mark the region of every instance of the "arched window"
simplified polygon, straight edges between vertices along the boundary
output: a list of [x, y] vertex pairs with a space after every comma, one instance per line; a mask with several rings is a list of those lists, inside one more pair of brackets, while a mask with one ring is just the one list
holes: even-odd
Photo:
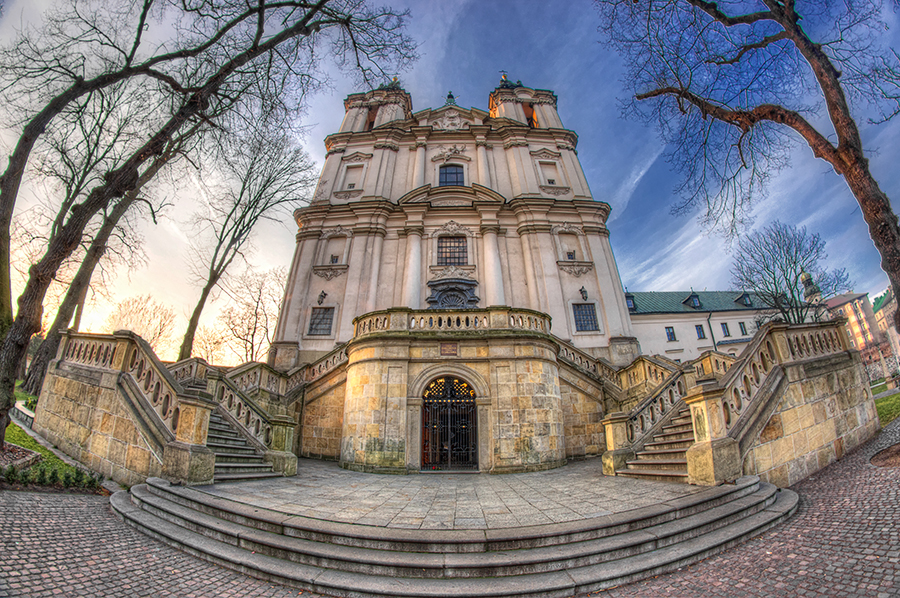
[[440, 167], [439, 174], [439, 186], [462, 186], [465, 184], [464, 177], [464, 170], [462, 166], [456, 165], [446, 165]]

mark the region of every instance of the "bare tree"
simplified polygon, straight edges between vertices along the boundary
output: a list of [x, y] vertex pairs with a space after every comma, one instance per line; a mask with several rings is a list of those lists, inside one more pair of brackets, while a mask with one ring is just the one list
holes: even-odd
[[229, 285], [226, 291], [232, 300], [231, 304], [221, 312], [218, 318], [230, 337], [228, 346], [236, 356], [244, 362], [259, 361], [264, 358], [274, 337], [275, 328], [280, 310], [287, 278], [286, 268], [280, 267], [263, 272], [246, 271]]
[[809, 234], [804, 226], [799, 228], [776, 221], [762, 230], [750, 234], [740, 239], [731, 272], [733, 287], [751, 292], [771, 310], [773, 317], [789, 323], [802, 323], [815, 314], [815, 306], [806, 300], [802, 274], [809, 274], [824, 299], [851, 288], [849, 277], [844, 269], [825, 270], [820, 263], [827, 258], [824, 240], [817, 234]]
[[[319, 0], [315, 2], [284, 0], [263, 0], [242, 8], [225, 0], [177, 3], [190, 14], [184, 34], [193, 45], [136, 63], [136, 57], [153, 0], [145, 0], [133, 44], [119, 45], [122, 15], [110, 10], [96, 14], [113, 15], [105, 36], [95, 22], [84, 35], [98, 38], [97, 52], [73, 54], [70, 47], [59, 64], [60, 52], [25, 52], [34, 45], [26, 43], [21, 52], [12, 51], [16, 68], [1, 69], [23, 87], [20, 95], [41, 94], [40, 78], [46, 79], [44, 99], [34, 105], [42, 107], [21, 119], [25, 127], [0, 181], [0, 265], [8, 266], [9, 222], [26, 163], [37, 137], [65, 105], [89, 92], [130, 77], [144, 75], [156, 79], [172, 96], [169, 113], [147, 116], [151, 132], [139, 148], [126, 156], [71, 210], [41, 259], [30, 270], [28, 282], [18, 300], [19, 310], [0, 347], [0, 430], [8, 424], [8, 412], [14, 400], [15, 369], [33, 333], [39, 330], [44, 294], [60, 264], [79, 246], [86, 225], [102, 209], [134, 188], [147, 164], [183, 126], [209, 119], [210, 114], [230, 114], [235, 120], [255, 114], [260, 103], [266, 103], [267, 114], [292, 114], [307, 92], [317, 84], [315, 76], [322, 43], [331, 43], [331, 55], [343, 66], [349, 66], [365, 80], [384, 75], [384, 66], [407, 62], [413, 57], [413, 47], [403, 33], [404, 15], [385, 9], [370, 9], [363, 0]], [[94, 68], [100, 63], [102, 75], [85, 76], [85, 68]], [[158, 67], [168, 60], [181, 61], [163, 73]], [[5, 282], [0, 274], [0, 289], [9, 282], [7, 269]], [[36, 62], [21, 59], [20, 54], [30, 54]], [[97, 56], [109, 50], [114, 60]], [[35, 70], [34, 78], [26, 77], [25, 72]], [[0, 317], [4, 306], [0, 295]]]
[[103, 331], [109, 333], [124, 329], [134, 332], [140, 336], [158, 353], [165, 350], [170, 346], [172, 341], [176, 317], [173, 309], [156, 301], [149, 294], [128, 298], [119, 302], [104, 324]]
[[192, 266], [202, 284], [200, 297], [191, 315], [178, 358], [185, 359], [191, 356], [193, 341], [201, 314], [211, 294], [235, 260], [241, 258], [249, 243], [254, 230], [261, 221], [274, 219], [284, 214], [287, 209], [305, 200], [314, 182], [313, 165], [305, 154], [283, 135], [273, 135], [264, 128], [248, 137], [231, 138], [227, 143], [221, 159], [225, 180], [220, 192], [210, 197], [206, 211], [197, 215], [196, 223], [201, 232], [194, 237]]
[[887, 197], [871, 173], [857, 122], [863, 107], [878, 114], [874, 121], [888, 121], [900, 111], [900, 68], [897, 52], [887, 47], [886, 25], [880, 15], [891, 4], [882, 0], [825, 0], [803, 4], [802, 13], [794, 0], [759, 0], [744, 3], [697, 0], [594, 0], [601, 14], [602, 30], [624, 58], [627, 66], [626, 84], [635, 94], [627, 109], [632, 113], [657, 123], [673, 164], [684, 174], [682, 210], [703, 205], [706, 220], [734, 232], [746, 218], [751, 201], [762, 194], [772, 173], [786, 166], [797, 144], [806, 144], [816, 157], [828, 163], [844, 180], [858, 202], [895, 293], [900, 297], [900, 227]]
[[194, 341], [194, 352], [195, 356], [203, 359], [210, 364], [221, 365], [228, 339], [224, 330], [216, 326], [209, 326], [201, 325], [198, 329]]

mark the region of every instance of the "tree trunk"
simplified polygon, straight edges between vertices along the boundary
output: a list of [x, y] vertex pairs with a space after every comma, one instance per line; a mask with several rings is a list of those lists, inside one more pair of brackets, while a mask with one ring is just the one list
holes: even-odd
[[191, 356], [194, 339], [199, 323], [199, 319], [211, 292], [219, 280], [219, 276], [212, 275], [207, 282], [202, 291], [198, 302], [193, 311], [179, 352], [178, 361], [190, 358]]
[[135, 201], [137, 196], [137, 189], [127, 194], [104, 219], [103, 223], [93, 239], [79, 268], [68, 289], [63, 301], [59, 307], [53, 323], [45, 339], [41, 344], [32, 363], [22, 388], [26, 392], [35, 396], [39, 395], [49, 363], [55, 357], [61, 338], [60, 330], [68, 328], [76, 309], [83, 304], [94, 271], [106, 250], [109, 239], [121, 218]]

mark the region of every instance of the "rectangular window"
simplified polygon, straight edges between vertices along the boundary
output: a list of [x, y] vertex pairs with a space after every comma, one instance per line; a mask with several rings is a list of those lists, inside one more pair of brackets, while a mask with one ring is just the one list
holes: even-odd
[[440, 167], [439, 172], [439, 186], [462, 186], [465, 184], [464, 177], [464, 170], [462, 166], [450, 165]]
[[344, 180], [344, 189], [356, 189], [362, 181], [363, 165], [358, 165], [348, 166], [345, 171]]
[[585, 304], [573, 304], [574, 319], [576, 331], [598, 331], [599, 327], [594, 303], [587, 303]]
[[748, 335], [747, 328], [745, 322], [739, 322], [739, 326], [741, 334], [745, 336]]
[[672, 342], [677, 340], [676, 337], [673, 327], [665, 327], [666, 336], [668, 341]]
[[695, 326], [698, 340], [701, 339], [705, 339], [706, 337], [704, 327], [701, 325], [697, 325]]
[[540, 162], [539, 165], [542, 176], [547, 185], [558, 185], [557, 181], [559, 180], [559, 172], [555, 162]]
[[572, 261], [576, 260], [576, 253], [573, 251], [567, 251], [566, 254], [566, 259]]
[[330, 263], [333, 264], [338, 264], [339, 262], [339, 256], [337, 255], [332, 254], [330, 257]]
[[727, 337], [731, 336], [729, 328], [728, 323], [722, 323], [721, 325], [723, 336]]
[[437, 255], [437, 265], [467, 265], [467, 241], [465, 236], [443, 236], [438, 238]]
[[331, 335], [334, 312], [334, 307], [328, 307], [326, 308], [313, 308], [311, 314], [308, 335]]

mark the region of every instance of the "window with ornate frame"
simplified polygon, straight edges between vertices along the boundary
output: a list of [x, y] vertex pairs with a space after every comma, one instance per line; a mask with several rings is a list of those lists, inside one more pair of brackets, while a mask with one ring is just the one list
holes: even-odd
[[599, 326], [596, 313], [596, 307], [594, 303], [572, 303], [574, 323], [576, 332], [599, 331]]
[[335, 307], [313, 307], [309, 319], [309, 326], [307, 334], [310, 336], [328, 336], [332, 334], [333, 323]]

